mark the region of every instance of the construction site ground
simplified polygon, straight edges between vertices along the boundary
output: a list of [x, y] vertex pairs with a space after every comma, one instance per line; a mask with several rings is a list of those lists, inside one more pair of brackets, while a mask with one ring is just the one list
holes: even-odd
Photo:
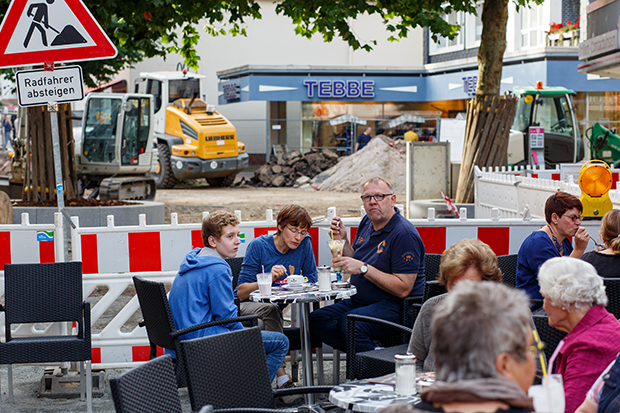
[[[232, 211], [241, 210], [242, 221], [259, 220], [265, 220], [266, 209], [272, 209], [274, 220], [281, 208], [290, 203], [298, 204], [307, 209], [313, 218], [327, 215], [327, 207], [336, 207], [337, 214], [341, 216], [360, 216], [361, 206], [360, 192], [342, 192], [318, 191], [310, 187], [306, 188], [280, 188], [243, 186], [235, 186], [228, 188], [212, 188], [203, 180], [189, 181], [170, 190], [158, 190], [155, 201], [165, 203], [166, 215], [166, 223], [170, 223], [170, 213], [174, 212], [178, 214], [179, 223], [194, 223], [201, 222], [203, 211], [213, 212], [220, 210]], [[250, 179], [253, 173], [245, 172], [237, 176], [237, 182], [243, 178]], [[397, 203], [405, 203], [405, 194], [397, 194]]]

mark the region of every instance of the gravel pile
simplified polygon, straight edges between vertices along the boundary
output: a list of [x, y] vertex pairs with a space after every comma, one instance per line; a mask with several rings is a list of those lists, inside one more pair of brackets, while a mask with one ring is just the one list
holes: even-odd
[[318, 175], [310, 182], [316, 190], [343, 192], [359, 192], [363, 183], [368, 179], [377, 176], [383, 177], [393, 183], [395, 193], [405, 193], [405, 155], [386, 143], [381, 139], [372, 139], [368, 145], [358, 152], [343, 158], [334, 166]]

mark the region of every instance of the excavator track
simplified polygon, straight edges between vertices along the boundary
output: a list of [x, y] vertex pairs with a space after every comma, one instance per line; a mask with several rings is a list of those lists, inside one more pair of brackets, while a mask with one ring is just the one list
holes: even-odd
[[156, 181], [152, 177], [144, 176], [114, 176], [101, 181], [99, 189], [99, 199], [139, 200], [154, 200], [156, 191]]

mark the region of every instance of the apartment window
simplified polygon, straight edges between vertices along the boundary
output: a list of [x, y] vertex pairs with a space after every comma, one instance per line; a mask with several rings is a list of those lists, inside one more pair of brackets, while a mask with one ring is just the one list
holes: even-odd
[[544, 46], [544, 31], [548, 29], [543, 19], [543, 5], [532, 5], [531, 8], [526, 7], [522, 7], [520, 11], [519, 11], [521, 23], [521, 45], [523, 48]]
[[429, 41], [429, 54], [433, 55], [463, 50], [464, 46], [464, 37], [463, 33], [464, 21], [464, 12], [453, 12], [443, 17], [449, 24], [457, 24], [461, 26], [461, 29], [458, 34], [453, 40], [443, 37], [438, 37], [438, 42], [433, 41], [431, 37]]

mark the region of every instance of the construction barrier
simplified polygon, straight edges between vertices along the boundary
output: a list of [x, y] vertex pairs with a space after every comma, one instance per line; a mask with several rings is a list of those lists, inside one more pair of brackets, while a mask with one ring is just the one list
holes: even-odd
[[[77, 217], [72, 218], [75, 227], [71, 231], [72, 260], [83, 262], [84, 298], [91, 301], [93, 368], [114, 368], [131, 366], [133, 362], [147, 361], [149, 353], [149, 345], [145, 329], [138, 327], [137, 322], [141, 320], [138, 301], [133, 288], [132, 276], [136, 275], [168, 284], [172, 283], [179, 266], [187, 252], [194, 248], [203, 246], [200, 234], [201, 223], [179, 225], [177, 215], [173, 212], [170, 224], [158, 225], [147, 225], [145, 216], [141, 215], [137, 226], [115, 226], [113, 216], [109, 216], [105, 227], [80, 227]], [[546, 223], [541, 219], [500, 218], [498, 209], [494, 210], [492, 219], [468, 219], [464, 207], [460, 219], [434, 219], [434, 210], [430, 210], [428, 219], [412, 219], [425, 245], [426, 252], [440, 254], [449, 246], [462, 239], [469, 238], [478, 238], [490, 245], [497, 255], [516, 254], [523, 240]], [[329, 227], [332, 219], [336, 214], [336, 208], [328, 208], [326, 217], [313, 225], [309, 231], [317, 265], [330, 265], [331, 255], [328, 246], [330, 238]], [[260, 235], [276, 232], [276, 224], [271, 210], [267, 210], [265, 221], [241, 222], [240, 227], [242, 243], [238, 255], [243, 256], [248, 243]], [[35, 227], [54, 231], [54, 242], [57, 251], [63, 251], [57, 234], [62, 228], [61, 222], [56, 225], [0, 225], [0, 233], [8, 231], [11, 239], [20, 238], [19, 232], [27, 228], [34, 232]], [[354, 239], [361, 218], [343, 218], [350, 239]], [[599, 223], [585, 221], [584, 225], [593, 236], [597, 235]], [[37, 247], [33, 237], [22, 248], [32, 251]], [[28, 328], [27, 334], [50, 334], [51, 330], [37, 331]], [[25, 262], [43, 262], [32, 259]], [[2, 272], [1, 287], [4, 282]], [[241, 218], [240, 211], [235, 212]], [[22, 220], [27, 223], [27, 216]]]
[[[489, 171], [475, 167], [475, 217], [480, 218], [490, 218], [494, 208], [498, 209], [503, 217], [518, 218], [523, 218], [529, 215], [534, 218], [544, 219], [544, 205], [548, 197], [559, 190], [564, 191], [579, 197], [581, 194], [576, 175], [573, 181], [570, 177], [576, 167], [568, 168], [573, 165], [567, 165], [563, 170], [559, 169], [555, 172], [551, 170], [525, 170], [524, 175], [519, 175], [524, 169], [516, 169], [497, 168], [493, 171]], [[620, 208], [620, 190], [612, 189], [608, 192], [614, 208]], [[616, 188], [619, 171], [615, 169], [611, 171], [615, 181], [612, 188]], [[543, 174], [551, 174], [555, 179], [545, 179], [539, 176]]]

